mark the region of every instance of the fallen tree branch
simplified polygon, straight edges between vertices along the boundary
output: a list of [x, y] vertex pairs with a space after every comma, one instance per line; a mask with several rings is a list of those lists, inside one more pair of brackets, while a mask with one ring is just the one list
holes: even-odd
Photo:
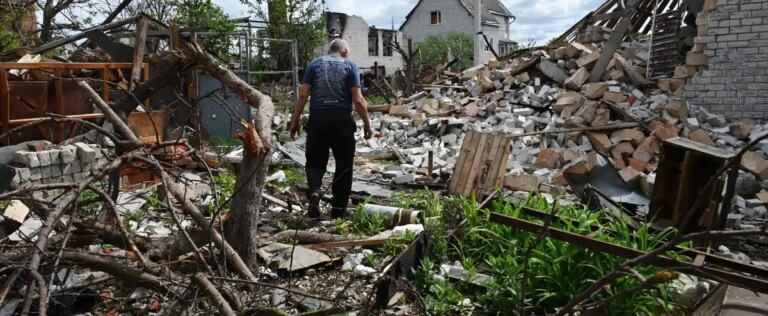
[[709, 231], [680, 235], [672, 240], [667, 242], [660, 247], [646, 254], [626, 261], [614, 270], [597, 280], [588, 288], [583, 291], [557, 312], [556, 316], [561, 316], [568, 315], [577, 306], [624, 274], [627, 271], [636, 266], [644, 263], [650, 259], [660, 255], [684, 242], [696, 240], [702, 240], [700, 241], [732, 238], [738, 236], [767, 235], [765, 228], [758, 230], [726, 231]]
[[185, 212], [192, 216], [199, 226], [207, 230], [215, 244], [219, 245], [224, 251], [224, 253], [233, 265], [238, 274], [250, 281], [256, 281], [257, 279], [239, 255], [221, 235], [215, 230], [210, 227], [208, 221], [196, 205], [185, 196], [185, 190], [178, 183], [172, 182], [167, 172], [161, 169], [159, 173], [167, 189], [177, 201], [181, 203]]
[[106, 256], [102, 256], [81, 252], [65, 251], [62, 255], [63, 260], [88, 268], [104, 272], [114, 276], [124, 281], [134, 283], [142, 287], [154, 290], [163, 294], [170, 294], [179, 299], [178, 294], [165, 284], [161, 278], [153, 274], [148, 273], [136, 268], [119, 262]]
[[235, 312], [227, 301], [211, 281], [206, 278], [202, 273], [196, 273], [193, 279], [203, 290], [205, 290], [217, 306], [221, 314], [227, 316], [236, 316]]

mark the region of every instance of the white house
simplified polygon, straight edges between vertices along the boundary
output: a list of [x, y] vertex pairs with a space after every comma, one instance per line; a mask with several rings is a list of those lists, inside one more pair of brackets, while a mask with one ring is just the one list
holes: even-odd
[[[392, 74], [396, 71], [402, 69], [403, 63], [402, 57], [394, 50], [390, 44], [395, 41], [402, 43], [402, 33], [396, 30], [378, 28], [374, 26], [369, 26], [364, 19], [358, 16], [335, 12], [326, 12], [327, 32], [329, 39], [338, 38], [345, 39], [349, 44], [351, 49], [350, 58], [362, 71], [373, 71], [374, 66], [378, 67], [380, 75], [388, 75]], [[323, 49], [327, 51], [327, 44]]]
[[[474, 14], [474, 0], [420, 0], [408, 14], [405, 21], [399, 29], [406, 41], [411, 40], [415, 43], [419, 43], [429, 36], [438, 35], [454, 32], [469, 34], [474, 38], [475, 33]], [[510, 25], [516, 18], [500, 0], [483, 0], [482, 31], [495, 51], [500, 55], [504, 55], [515, 46], [515, 42], [510, 40]], [[486, 44], [482, 54], [482, 63], [486, 62], [494, 55]]]

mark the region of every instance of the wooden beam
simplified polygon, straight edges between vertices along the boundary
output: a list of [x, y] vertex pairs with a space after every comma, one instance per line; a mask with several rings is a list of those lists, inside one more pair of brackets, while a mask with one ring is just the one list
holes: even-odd
[[635, 7], [637, 3], [636, 1], [629, 10], [625, 10], [625, 15], [621, 20], [621, 21], [614, 30], [609, 39], [602, 50], [601, 55], [597, 63], [592, 70], [589, 80], [591, 82], [596, 82], [600, 81], [605, 72], [608, 65], [615, 52], [622, 42], [627, 31], [631, 26], [631, 15], [636, 12]]
[[105, 68], [112, 69], [129, 69], [132, 67], [132, 63], [59, 63], [53, 62], [31, 63], [15, 63], [12, 62], [8, 63], [0, 63], [0, 69], [66, 69], [70, 70], [89, 69], [101, 69]]
[[86, 81], [79, 81], [78, 85], [84, 89], [90, 96], [106, 117], [115, 125], [115, 129], [119, 131], [123, 136], [133, 144], [141, 144], [140, 140], [125, 122], [93, 89]]
[[10, 127], [9, 120], [10, 122], [10, 90], [8, 80], [8, 72], [5, 70], [0, 70], [0, 121], [2, 124], [3, 129], [9, 129]]
[[138, 17], [132, 17], [127, 19], [106, 24], [97, 26], [87, 29], [82, 32], [69, 37], [59, 39], [51, 41], [36, 48], [30, 51], [30, 54], [40, 54], [52, 49], [74, 42], [87, 37], [87, 33], [91, 31], [98, 30], [107, 30], [115, 28], [129, 24], [134, 22]]
[[141, 16], [136, 25], [136, 36], [135, 40], [131, 72], [129, 87], [129, 91], [133, 91], [135, 87], [136, 83], [140, 81], [141, 71], [146, 45], [146, 41], [149, 22], [147, 18]]
[[[9, 126], [20, 125], [35, 122], [42, 121], [50, 119], [49, 117], [32, 117], [34, 118], [13, 119], [8, 122]], [[103, 118], [105, 114], [99, 113], [89, 113], [85, 114], [67, 115], [64, 117], [86, 120], [91, 120]]]
[[[52, 111], [54, 113], [62, 115], [64, 114], [64, 99], [63, 72], [61, 69], [56, 69], [54, 72], [56, 78], [54, 81], [54, 99], [54, 107]], [[53, 123], [53, 139], [56, 144], [64, 140], [64, 135], [63, 126], [59, 123]]]

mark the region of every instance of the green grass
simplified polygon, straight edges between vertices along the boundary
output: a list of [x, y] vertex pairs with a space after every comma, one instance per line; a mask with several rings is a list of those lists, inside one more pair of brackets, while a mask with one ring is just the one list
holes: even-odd
[[366, 203], [361, 203], [355, 210], [348, 219], [337, 219], [335, 223], [337, 230], [341, 233], [347, 235], [349, 234], [356, 235], [370, 236], [375, 235], [387, 229], [387, 225], [388, 219], [384, 216], [380, 214], [367, 214], [361, 206]]
[[369, 105], [375, 105], [388, 104], [388, 103], [385, 97], [376, 95], [372, 95], [370, 96], [366, 96], [366, 99]]
[[[447, 242], [445, 230], [438, 225], [427, 226], [434, 245], [430, 260], [422, 266], [417, 276], [417, 282], [423, 293], [428, 309], [435, 315], [463, 315], [472, 309], [476, 315], [514, 315], [519, 307], [521, 284], [525, 281], [527, 313], [537, 314], [552, 313], [603, 275], [611, 271], [624, 260], [610, 254], [590, 251], [568, 243], [546, 237], [536, 244], [536, 235], [506, 226], [489, 222], [490, 210], [477, 208], [474, 201], [457, 198], [443, 200], [445, 219], [460, 213], [467, 221], [463, 238], [457, 242]], [[610, 217], [604, 211], [591, 211], [578, 206], [560, 208], [559, 216], [572, 219], [578, 224], [554, 222], [552, 226], [574, 233], [589, 234], [594, 238], [645, 251], [651, 250], [664, 242], [670, 232], [657, 235], [652, 234], [648, 225], [632, 230], [627, 223]], [[668, 284], [659, 284], [646, 291], [637, 291], [611, 301], [607, 306], [609, 315], [647, 315], [674, 314], [676, 306], [672, 303], [672, 293]], [[466, 269], [492, 275], [495, 279], [485, 290], [464, 283], [435, 280], [430, 276], [441, 262], [461, 261]], [[523, 215], [520, 211], [520, 206], [507, 201], [493, 202], [489, 208], [506, 215], [541, 223], [543, 221]], [[609, 288], [593, 299], [599, 300], [639, 285], [639, 281], [634, 277], [622, 277]], [[540, 196], [531, 196], [525, 205], [536, 209], [550, 210], [550, 206]], [[635, 270], [648, 277], [662, 270], [642, 265]], [[528, 264], [528, 280], [522, 280], [526, 250], [533, 245]], [[593, 233], [591, 225], [596, 225], [600, 228]], [[683, 259], [673, 252], [666, 255]]]

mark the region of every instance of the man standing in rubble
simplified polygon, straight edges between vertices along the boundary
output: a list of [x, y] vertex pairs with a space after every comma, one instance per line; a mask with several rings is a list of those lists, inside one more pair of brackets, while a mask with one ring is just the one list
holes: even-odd
[[289, 127], [291, 136], [294, 140], [299, 133], [300, 118], [305, 106], [307, 98], [311, 96], [309, 121], [306, 127], [307, 136], [306, 153], [306, 172], [308, 183], [310, 205], [308, 215], [314, 218], [320, 217], [320, 189], [329, 158], [329, 148], [333, 153], [336, 165], [332, 186], [333, 199], [332, 203], [331, 216], [337, 218], [345, 216], [353, 179], [353, 164], [355, 149], [355, 134], [357, 127], [351, 113], [353, 109], [358, 113], [364, 124], [364, 135], [367, 140], [372, 136], [372, 132], [365, 99], [362, 94], [358, 67], [347, 59], [350, 52], [348, 43], [340, 38], [331, 42], [328, 55], [313, 60], [306, 69], [298, 100], [294, 108]]

